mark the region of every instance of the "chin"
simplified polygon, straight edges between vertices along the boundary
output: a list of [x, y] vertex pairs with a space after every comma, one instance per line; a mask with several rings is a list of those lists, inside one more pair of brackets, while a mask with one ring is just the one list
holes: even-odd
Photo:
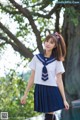
[[53, 50], [50, 49], [44, 49], [49, 52]]

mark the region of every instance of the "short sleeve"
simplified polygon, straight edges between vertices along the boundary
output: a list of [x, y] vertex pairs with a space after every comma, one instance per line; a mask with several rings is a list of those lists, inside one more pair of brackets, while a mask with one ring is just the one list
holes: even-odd
[[64, 73], [65, 71], [62, 61], [57, 61], [56, 64], [56, 74], [60, 73]]
[[35, 55], [29, 63], [29, 68], [33, 70], [35, 70], [36, 66], [36, 57]]

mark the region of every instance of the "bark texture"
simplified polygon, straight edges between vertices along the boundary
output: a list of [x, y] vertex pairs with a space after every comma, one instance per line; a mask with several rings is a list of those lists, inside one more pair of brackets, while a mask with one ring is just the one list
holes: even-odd
[[[75, 100], [80, 99], [80, 18], [79, 14], [77, 17], [78, 23], [76, 26], [74, 22], [72, 22], [70, 16], [67, 14], [65, 14], [64, 18], [63, 33], [67, 46], [67, 55], [65, 63], [65, 67], [66, 69], [64, 82], [65, 84], [65, 88], [67, 99], [70, 105], [71, 105], [71, 101]], [[69, 108], [71, 109], [67, 111], [63, 110], [62, 113], [62, 120], [80, 120], [80, 109], [78, 108], [79, 109], [75, 109]], [[76, 13], [77, 15], [77, 10]]]

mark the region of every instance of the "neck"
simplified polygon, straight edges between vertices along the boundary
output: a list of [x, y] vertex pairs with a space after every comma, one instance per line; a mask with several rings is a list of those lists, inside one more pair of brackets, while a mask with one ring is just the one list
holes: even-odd
[[50, 57], [52, 53], [52, 51], [46, 51], [45, 53], [45, 57]]

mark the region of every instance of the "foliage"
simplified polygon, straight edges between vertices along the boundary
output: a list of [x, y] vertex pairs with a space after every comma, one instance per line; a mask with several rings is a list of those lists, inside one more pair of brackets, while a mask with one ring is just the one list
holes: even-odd
[[[33, 56], [33, 52], [37, 53], [36, 52], [38, 51], [41, 52], [43, 51], [42, 42], [45, 39], [43, 38], [47, 35], [45, 33], [46, 29], [50, 30], [51, 32], [56, 31], [60, 31], [60, 29], [62, 30], [64, 28], [65, 30], [63, 31], [66, 39], [66, 43], [68, 43], [68, 46], [72, 52], [70, 57], [71, 63], [73, 63], [75, 65], [74, 63], [76, 63], [74, 59], [71, 60], [71, 56], [73, 59], [74, 55], [71, 47], [75, 48], [72, 43], [70, 47], [69, 45], [70, 43], [69, 37], [71, 39], [73, 36], [67, 33], [70, 33], [68, 25], [68, 21], [71, 22], [73, 22], [76, 27], [78, 24], [78, 19], [80, 11], [80, 5], [72, 5], [72, 8], [71, 5], [55, 4], [54, 3], [55, 0], [20, 0], [20, 2], [17, 2], [17, 0], [7, 0], [6, 4], [5, 4], [2, 2], [0, 2], [0, 15], [1, 13], [0, 22], [0, 41], [1, 39], [0, 46], [0, 50], [4, 48], [5, 46], [5, 44], [10, 44], [14, 50], [20, 53], [23, 57], [27, 59], [30, 58], [29, 61]], [[28, 117], [30, 117], [37, 114], [36, 112], [33, 112], [33, 92], [34, 92], [33, 88], [32, 88], [28, 97], [27, 104], [25, 105], [21, 105], [20, 103], [20, 99], [23, 94], [24, 90], [26, 86], [26, 81], [24, 80], [19, 76], [17, 76], [15, 72], [11, 72], [4, 78], [0, 78], [0, 111], [7, 111], [9, 112], [9, 116], [11, 120], [15, 119], [15, 117], [17, 117], [16, 119], [23, 120]], [[68, 14], [67, 16], [68, 18], [64, 20], [63, 24], [63, 28], [61, 28], [59, 28], [60, 15], [61, 11], [64, 7], [65, 11], [64, 15]], [[68, 69], [66, 69], [65, 82], [66, 80], [69, 87], [69, 85], [72, 77], [74, 80], [74, 76], [72, 75], [70, 79], [68, 77], [72, 74], [66, 74], [70, 71], [69, 70], [67, 67], [69, 66], [71, 69], [74, 68], [70, 65], [70, 67], [68, 63], [68, 59], [66, 62], [68, 66], [65, 67]], [[67, 112], [70, 116], [71, 114], [68, 113], [74, 113], [73, 114], [73, 117], [75, 112], [71, 111]], [[3, 22], [5, 14], [7, 16], [5, 20], [6, 20], [5, 22]], [[68, 90], [69, 90], [67, 86], [66, 91], [66, 93], [69, 94]], [[77, 76], [77, 74], [79, 72], [76, 71], [75, 72]], [[13, 28], [13, 31], [11, 31], [11, 30], [12, 26]], [[72, 35], [73, 33], [76, 37], [75, 33], [74, 34], [72, 30]], [[75, 32], [78, 33], [78, 37], [79, 36], [79, 32]], [[62, 1], [62, 0], [56, 0], [58, 1]], [[8, 17], [9, 21], [7, 21], [7, 19]], [[69, 21], [69, 17], [70, 19], [72, 21]], [[66, 27], [64, 24], [64, 23], [66, 23]], [[77, 64], [78, 66], [79, 62], [77, 62]], [[70, 100], [70, 97], [67, 98]], [[14, 23], [14, 27], [13, 27], [13, 23]], [[74, 84], [75, 82], [73, 80], [73, 82]], [[76, 69], [74, 69], [72, 70], [77, 70]], [[77, 68], [79, 66], [75, 67]], [[75, 81], [77, 81], [76, 78]], [[68, 58], [69, 60], [69, 55]], [[77, 0], [73, 0], [75, 1]], [[78, 70], [79, 71], [79, 69], [77, 69]]]
[[[16, 2], [18, 4], [16, 8], [15, 5], [15, 3], [14, 4], [10, 4], [12, 3], [12, 0], [8, 0], [4, 5], [4, 2], [1, 2], [0, 4], [0, 8], [1, 20], [2, 22], [4, 17], [6, 14], [8, 19], [9, 17], [9, 21], [5, 23], [4, 21], [4, 26], [6, 26], [11, 33], [14, 31], [11, 31], [11, 24], [14, 24], [15, 28], [15, 32], [14, 36], [23, 43], [25, 44], [26, 48], [28, 48], [29, 52], [33, 54], [32, 52], [37, 50], [36, 49], [36, 48], [40, 50], [38, 51], [42, 51], [42, 42], [45, 36], [45, 31], [46, 29], [50, 29], [52, 31], [54, 30], [54, 26], [55, 20], [51, 12], [51, 15], [48, 15], [50, 13], [48, 12], [52, 9], [52, 2], [48, 0], [39, 0], [41, 1], [35, 0], [28, 0], [30, 1], [23, 0], [19, 1], [21, 2]], [[4, 28], [2, 28], [0, 27], [2, 29], [0, 29], [2, 33], [7, 39], [6, 41], [5, 39], [1, 37], [2, 41], [5, 41], [5, 45], [6, 43], [11, 45], [14, 49], [16, 51], [21, 52], [19, 53], [25, 57], [25, 55], [20, 51], [19, 46], [20, 48], [19, 44], [15, 43], [15, 42], [11, 35], [7, 33], [7, 36], [6, 33], [7, 29], [4, 33]], [[49, 10], [45, 8], [50, 7], [48, 8], [51, 9]], [[19, 8], [23, 10], [21, 11], [19, 11]], [[37, 45], [34, 43], [37, 42]], [[38, 46], [41, 46], [39, 49]], [[32, 38], [33, 35], [33, 40]], [[46, 16], [47, 14], [48, 16]], [[37, 36], [37, 40], [36, 38]], [[28, 56], [27, 58], [29, 58]], [[18, 6], [19, 5], [21, 6]], [[22, 48], [21, 49], [22, 51]]]
[[[72, 7], [68, 6], [67, 8], [67, 4], [65, 5], [58, 4], [56, 3], [63, 1], [61, 0], [43, 0], [37, 1], [39, 0], [31, 0], [25, 1], [27, 0], [22, 0], [19, 2], [14, 1], [16, 0], [7, 0], [7, 1], [4, 5], [4, 2], [1, 2], [0, 5], [0, 14], [2, 15], [1, 18], [0, 16], [1, 22], [4, 17], [6, 14], [9, 19], [9, 21], [5, 23], [4, 26], [0, 27], [0, 32], [2, 36], [0, 36], [2, 40], [1, 46], [3, 42], [9, 44], [13, 47], [15, 51], [17, 51], [23, 56], [28, 58], [32, 58], [33, 56], [33, 51], [39, 50], [39, 52], [42, 52], [43, 47], [42, 46], [42, 42], [44, 39], [46, 35], [45, 33], [46, 29], [48, 29], [52, 32], [56, 30], [58, 30], [60, 31], [59, 25], [58, 25], [54, 25], [58, 23], [59, 24], [59, 22], [56, 22], [60, 20], [60, 16], [61, 11], [63, 8], [66, 9], [66, 13], [69, 14], [71, 21], [72, 22], [76, 25], [78, 25], [78, 18], [79, 12], [78, 14], [76, 10], [77, 8], [74, 4]], [[10, 23], [14, 23], [16, 27], [15, 26], [15, 30], [14, 39], [13, 37], [9, 32], [9, 31], [12, 33], [11, 29], [10, 31], [11, 24], [9, 26], [9, 22]], [[21, 47], [21, 44], [22, 43], [26, 44], [25, 45], [25, 47], [29, 49], [27, 49], [25, 50], [23, 45]], [[8, 29], [6, 31], [4, 27], [5, 25]], [[7, 38], [5, 39], [4, 37], [3, 39], [3, 35]], [[19, 45], [19, 43], [18, 40], [19, 40], [21, 42]], [[59, 14], [58, 16], [56, 13], [56, 12]], [[58, 28], [54, 28], [57, 26], [58, 26]], [[29, 56], [27, 55], [25, 55], [25, 54], [29, 54]], [[17, 40], [15, 40], [16, 38], [19, 39]], [[33, 39], [32, 37], [33, 35]], [[26, 51], [26, 53], [24, 52]], [[38, 44], [35, 44], [36, 43]]]
[[74, 8], [75, 7], [70, 7], [72, 8], [66, 8], [66, 13], [68, 14], [71, 21], [71, 23], [72, 21], [75, 26], [79, 25], [78, 24], [78, 20], [79, 14]]
[[0, 112], [8, 112], [9, 116], [9, 120], [15, 120], [16, 117], [16, 120], [19, 119], [24, 120], [24, 118], [28, 118], [36, 115], [39, 113], [34, 112], [33, 108], [34, 110], [34, 108], [33, 99], [34, 101], [33, 97], [34, 99], [33, 95], [34, 91], [34, 85], [31, 89], [28, 95], [27, 102], [25, 105], [21, 105], [20, 102], [20, 100], [23, 94], [27, 84], [27, 81], [23, 81], [25, 80], [23, 79], [22, 78], [17, 76], [15, 72], [12, 72], [10, 73], [5, 77], [0, 78]]

